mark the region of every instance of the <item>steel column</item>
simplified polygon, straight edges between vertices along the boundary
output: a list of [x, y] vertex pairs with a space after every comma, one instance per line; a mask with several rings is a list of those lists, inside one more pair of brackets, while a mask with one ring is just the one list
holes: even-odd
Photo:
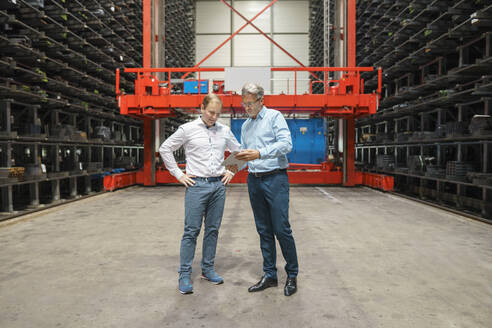
[[[144, 122], [144, 170], [145, 174], [144, 185], [149, 186], [155, 185], [155, 159], [154, 152], [155, 146], [154, 131], [155, 129], [154, 120], [145, 117]], [[152, 18], [151, 16], [152, 0], [143, 0], [143, 68], [150, 68], [152, 60], [151, 44]], [[151, 73], [143, 73], [147, 75]]]
[[143, 68], [150, 68], [151, 66], [151, 0], [143, 0]]
[[343, 164], [344, 178], [343, 182], [344, 186], [353, 186], [356, 184], [355, 177], [355, 119], [352, 117], [344, 120], [344, 150], [343, 154], [344, 158]]
[[356, 67], [356, 0], [348, 0], [347, 15], [347, 29], [346, 33], [347, 51], [347, 66], [352, 67]]
[[[343, 184], [346, 186], [355, 186], [355, 119], [351, 117], [344, 120], [344, 140], [343, 144], [344, 150], [344, 179]], [[356, 63], [356, 0], [347, 0], [347, 10], [346, 39], [347, 51], [346, 55], [347, 59], [347, 66], [351, 67], [355, 67]]]
[[1, 208], [3, 212], [11, 212], [14, 210], [13, 203], [13, 187], [11, 186], [1, 187], [1, 189], [2, 203]]
[[153, 137], [155, 125], [153, 120], [145, 117], [144, 122], [144, 183], [145, 186], [151, 186], [155, 185], [155, 155], [154, 151], [155, 147], [155, 140]]

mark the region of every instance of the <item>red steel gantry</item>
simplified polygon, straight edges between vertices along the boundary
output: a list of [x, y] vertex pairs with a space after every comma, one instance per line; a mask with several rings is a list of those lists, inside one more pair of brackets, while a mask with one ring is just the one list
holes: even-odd
[[[265, 106], [279, 110], [285, 113], [306, 113], [318, 116], [341, 118], [346, 119], [345, 173], [330, 162], [318, 164], [290, 164], [288, 171], [290, 182], [296, 184], [340, 184], [347, 186], [362, 184], [386, 190], [393, 189], [393, 177], [364, 172], [355, 171], [355, 118], [376, 113], [381, 92], [382, 78], [380, 67], [378, 71], [378, 87], [375, 93], [364, 93], [364, 83], [360, 72], [374, 71], [374, 67], [356, 67], [356, 0], [348, 0], [348, 10], [346, 38], [347, 42], [347, 67], [338, 68], [328, 67], [306, 67], [255, 25], [253, 21], [279, 0], [270, 1], [268, 5], [249, 21], [224, 0], [220, 0], [233, 11], [247, 22], [195, 66], [191, 68], [151, 68], [151, 10], [152, 0], [143, 0], [143, 68], [125, 68], [124, 73], [136, 73], [135, 94], [123, 94], [119, 88], [120, 70], [116, 71], [116, 92], [121, 114], [144, 119], [144, 165], [143, 170], [106, 176], [104, 182], [106, 190], [112, 190], [133, 184], [154, 185], [158, 183], [174, 183], [178, 182], [163, 166], [154, 171], [153, 165], [156, 154], [152, 146], [152, 125], [154, 119], [174, 116], [177, 108], [181, 111], [197, 112], [205, 94], [201, 94], [201, 72], [222, 72], [224, 68], [204, 68], [199, 66], [248, 25], [252, 26], [301, 66], [299, 67], [273, 67], [271, 71], [288, 71], [294, 73], [294, 93], [265, 95], [264, 100]], [[184, 73], [183, 79], [190, 74], [195, 74], [198, 78], [198, 93], [194, 94], [173, 93], [173, 83], [171, 73]], [[240, 113], [245, 112], [241, 105], [241, 95], [231, 92], [223, 92], [220, 87], [218, 94], [223, 102], [223, 112]], [[306, 71], [316, 78], [310, 81], [309, 93], [297, 94], [297, 73]], [[247, 172], [244, 170], [237, 173], [231, 183], [242, 183], [246, 181]], [[323, 84], [324, 94], [312, 94], [312, 83]], [[328, 78], [330, 72], [338, 72], [341, 77], [336, 80]], [[156, 73], [166, 76], [162, 81], [157, 78]], [[323, 74], [321, 79], [315, 74]]]

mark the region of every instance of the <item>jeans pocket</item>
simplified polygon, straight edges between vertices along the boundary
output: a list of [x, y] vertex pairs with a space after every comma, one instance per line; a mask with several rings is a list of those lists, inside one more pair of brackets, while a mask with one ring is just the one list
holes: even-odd
[[186, 188], [189, 189], [195, 189], [200, 186], [201, 181], [197, 179], [192, 180], [195, 182], [194, 184]]

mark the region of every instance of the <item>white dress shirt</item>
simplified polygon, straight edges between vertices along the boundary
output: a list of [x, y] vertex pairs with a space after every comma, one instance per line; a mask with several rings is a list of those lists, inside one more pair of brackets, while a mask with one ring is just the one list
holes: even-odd
[[228, 126], [222, 124], [217, 122], [211, 127], [207, 127], [200, 116], [200, 118], [182, 125], [168, 138], [164, 142], [159, 148], [159, 152], [168, 171], [179, 180], [184, 173], [179, 168], [172, 153], [184, 145], [186, 160], [186, 174], [201, 177], [215, 177], [223, 175], [225, 171], [225, 167], [221, 164], [224, 159], [224, 153], [226, 148], [231, 152], [240, 150], [241, 146], [236, 139]]

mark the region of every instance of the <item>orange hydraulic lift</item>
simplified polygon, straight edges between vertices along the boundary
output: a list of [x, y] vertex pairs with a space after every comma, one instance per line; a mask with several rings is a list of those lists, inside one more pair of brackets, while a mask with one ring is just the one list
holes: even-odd
[[[112, 190], [133, 184], [154, 185], [158, 183], [177, 183], [176, 179], [164, 168], [160, 167], [154, 172], [155, 151], [152, 147], [152, 125], [154, 119], [174, 116], [176, 109], [193, 113], [197, 112], [205, 94], [201, 94], [201, 72], [217, 72], [224, 71], [224, 67], [204, 68], [199, 66], [249, 24], [256, 29], [301, 66], [297, 67], [274, 67], [270, 71], [289, 71], [294, 73], [294, 93], [285, 94], [265, 95], [264, 102], [266, 106], [287, 113], [306, 113], [317, 116], [342, 118], [346, 120], [347, 141], [345, 159], [345, 172], [331, 162], [325, 162], [318, 165], [308, 164], [293, 164], [289, 166], [288, 172], [291, 184], [340, 184], [346, 186], [352, 186], [362, 184], [385, 190], [393, 190], [393, 178], [389, 176], [355, 171], [355, 118], [376, 113], [381, 92], [382, 72], [378, 68], [378, 88], [376, 93], [364, 93], [364, 83], [360, 72], [374, 71], [374, 67], [357, 67], [355, 62], [356, 10], [356, 0], [348, 0], [348, 12], [347, 45], [348, 67], [337, 68], [331, 67], [306, 67], [256, 26], [252, 22], [279, 0], [273, 0], [249, 21], [225, 1], [221, 1], [247, 22], [195, 66], [191, 68], [151, 68], [151, 0], [143, 0], [143, 68], [125, 68], [124, 73], [136, 73], [135, 94], [122, 94], [119, 89], [120, 69], [116, 73], [116, 92], [121, 114], [139, 118], [144, 120], [144, 165], [143, 170], [106, 176], [104, 181], [105, 189]], [[171, 73], [184, 73], [183, 79], [192, 74], [197, 75], [198, 94], [175, 93]], [[241, 105], [241, 95], [231, 92], [224, 92], [219, 83], [215, 91], [223, 101], [223, 111], [235, 114], [245, 112]], [[297, 73], [306, 71], [316, 78], [310, 81], [310, 92], [297, 94]], [[233, 178], [232, 183], [245, 183], [247, 173], [244, 169]], [[323, 84], [324, 94], [312, 94], [312, 83]], [[342, 72], [337, 80], [328, 78], [330, 72]], [[160, 73], [166, 77], [160, 81], [154, 73]], [[323, 74], [321, 79], [315, 74]]]

